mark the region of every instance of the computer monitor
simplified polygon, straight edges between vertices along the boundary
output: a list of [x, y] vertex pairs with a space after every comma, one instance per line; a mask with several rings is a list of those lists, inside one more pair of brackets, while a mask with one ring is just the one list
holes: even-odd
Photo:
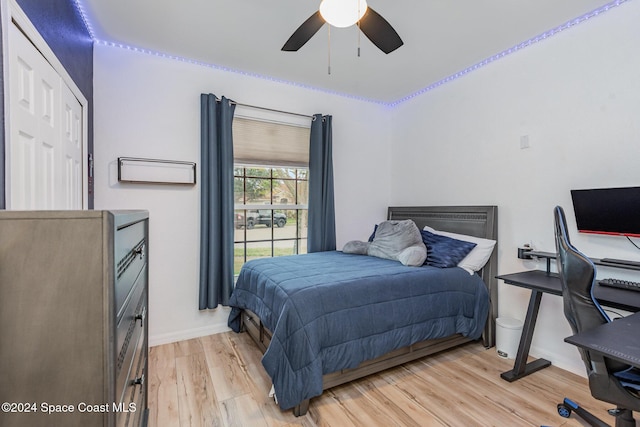
[[626, 187], [622, 188], [611, 188], [591, 189], [571, 190], [571, 193], [578, 230], [583, 233], [589, 233], [640, 237], [640, 187]]

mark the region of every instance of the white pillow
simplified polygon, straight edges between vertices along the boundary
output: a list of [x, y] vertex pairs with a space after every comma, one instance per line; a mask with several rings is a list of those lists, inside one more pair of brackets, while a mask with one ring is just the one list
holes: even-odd
[[472, 274], [477, 271], [481, 270], [489, 259], [493, 251], [496, 241], [472, 236], [443, 231], [436, 230], [426, 225], [423, 229], [434, 234], [446, 236], [452, 238], [469, 242], [476, 243], [476, 245], [468, 255], [458, 263], [458, 266]]

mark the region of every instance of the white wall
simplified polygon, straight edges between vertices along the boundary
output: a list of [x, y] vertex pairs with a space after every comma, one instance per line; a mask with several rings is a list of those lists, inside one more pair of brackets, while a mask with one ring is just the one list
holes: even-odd
[[95, 209], [149, 209], [150, 216], [150, 343], [154, 345], [226, 330], [227, 309], [198, 311], [199, 247], [199, 186], [171, 186], [147, 184], [120, 184], [117, 180], [116, 159], [121, 156], [194, 161], [200, 166], [200, 93], [212, 93], [230, 98], [242, 103], [307, 114], [321, 113], [333, 115], [334, 176], [337, 183], [349, 183], [336, 185], [336, 207], [338, 248], [351, 239], [366, 239], [371, 231], [371, 224], [384, 220], [390, 192], [388, 172], [390, 168], [388, 113], [380, 106], [311, 90], [242, 75], [119, 48], [96, 45], [94, 50], [95, 160]]
[[[393, 112], [392, 147], [393, 156], [391, 204], [494, 204], [499, 206], [499, 274], [545, 267], [544, 262], [522, 261], [516, 258], [517, 247], [530, 242], [538, 250], [554, 252], [552, 208], [561, 204], [566, 211], [574, 244], [589, 256], [640, 260], [640, 252], [623, 238], [577, 235], [569, 189], [640, 185], [640, 57], [637, 52], [640, 44], [640, 2], [629, 2], [608, 12], [502, 59], [401, 105]], [[571, 331], [563, 316], [561, 297], [544, 295], [531, 352], [565, 368], [585, 374], [577, 350], [562, 341]], [[500, 284], [499, 315], [524, 319], [530, 291]], [[530, 148], [520, 149], [520, 137], [529, 136]], [[620, 275], [611, 271], [601, 271], [599, 276]]]

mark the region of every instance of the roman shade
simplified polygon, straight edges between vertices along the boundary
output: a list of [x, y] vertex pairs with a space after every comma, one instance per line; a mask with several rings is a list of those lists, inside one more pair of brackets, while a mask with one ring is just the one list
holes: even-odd
[[236, 117], [233, 122], [234, 163], [238, 164], [253, 165], [262, 165], [276, 167], [288, 166], [295, 167], [309, 167], [309, 150], [310, 128], [306, 127], [266, 121]]

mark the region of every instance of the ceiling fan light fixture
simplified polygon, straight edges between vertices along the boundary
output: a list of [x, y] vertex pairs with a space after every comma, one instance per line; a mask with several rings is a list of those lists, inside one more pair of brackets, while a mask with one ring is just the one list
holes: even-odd
[[323, 19], [332, 26], [341, 28], [348, 27], [357, 23], [364, 15], [368, 7], [366, 0], [323, 0], [320, 5], [319, 10]]

